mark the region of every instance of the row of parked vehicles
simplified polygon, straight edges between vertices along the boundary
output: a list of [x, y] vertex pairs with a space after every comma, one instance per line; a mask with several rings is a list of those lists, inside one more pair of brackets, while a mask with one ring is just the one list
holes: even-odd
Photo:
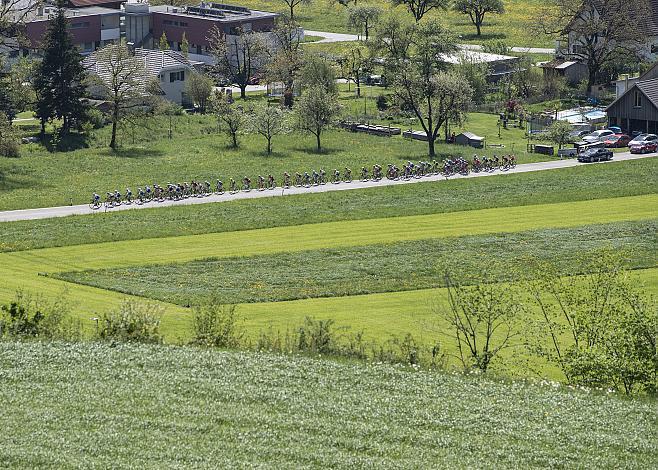
[[582, 141], [590, 144], [602, 142], [606, 148], [623, 148], [628, 147], [631, 153], [649, 153], [658, 151], [658, 135], [646, 133], [636, 133], [632, 136], [621, 132], [619, 127], [600, 130], [595, 131], [582, 136]]

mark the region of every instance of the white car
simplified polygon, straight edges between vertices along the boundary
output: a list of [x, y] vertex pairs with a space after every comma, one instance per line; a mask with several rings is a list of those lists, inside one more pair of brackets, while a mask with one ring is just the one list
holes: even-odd
[[588, 143], [602, 142], [606, 140], [606, 138], [610, 136], [615, 134], [614, 131], [607, 129], [603, 130], [598, 130], [584, 136], [582, 140]]

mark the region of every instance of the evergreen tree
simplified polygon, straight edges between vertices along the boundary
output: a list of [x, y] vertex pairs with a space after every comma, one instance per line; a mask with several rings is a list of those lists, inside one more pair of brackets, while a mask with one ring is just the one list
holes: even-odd
[[159, 40], [159, 46], [158, 46], [161, 51], [165, 51], [170, 49], [167, 37], [165, 33], [166, 32], [163, 32]]
[[189, 50], [189, 42], [186, 36], [185, 32], [183, 32], [181, 43], [181, 51], [185, 58], [188, 58]]
[[46, 122], [52, 119], [62, 119], [61, 134], [66, 135], [75, 121], [83, 118], [86, 114], [86, 108], [81, 100], [85, 94], [85, 71], [81, 61], [82, 57], [74, 44], [67, 30], [67, 20], [65, 16], [63, 0], [59, 0], [56, 16], [50, 23], [43, 38], [44, 57], [38, 67], [34, 85], [37, 96], [36, 116], [40, 119], [43, 135]]

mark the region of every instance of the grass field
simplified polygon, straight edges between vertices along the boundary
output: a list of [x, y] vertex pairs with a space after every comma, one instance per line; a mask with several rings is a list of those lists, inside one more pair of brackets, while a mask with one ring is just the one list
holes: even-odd
[[[366, 245], [480, 234], [510, 233], [547, 228], [565, 228], [593, 224], [655, 219], [658, 195], [649, 195], [553, 204], [467, 211], [449, 213], [352, 221], [332, 222], [308, 225], [165, 238], [103, 243], [0, 254], [0, 301], [9, 301], [18, 287], [50, 297], [60, 294], [65, 287], [78, 315], [91, 327], [90, 318], [117, 305], [123, 298], [122, 294], [86, 286], [67, 283], [38, 274], [82, 270], [184, 262], [210, 257], [225, 258]], [[246, 320], [256, 327], [275, 322], [285, 326], [293, 317], [302, 319], [307, 315], [321, 315], [340, 320], [350, 319], [349, 324], [358, 326], [359, 321], [370, 324], [371, 318], [363, 315], [370, 296], [333, 298], [337, 303], [315, 303], [311, 309], [305, 301], [257, 304], [239, 307]], [[163, 331], [169, 341], [177, 341], [189, 337], [190, 310], [167, 304], [167, 314], [163, 320]], [[426, 302], [408, 304], [405, 300], [398, 301], [407, 306], [402, 310], [396, 310], [396, 299], [410, 299], [402, 293], [394, 293], [385, 303], [396, 312], [394, 326], [389, 317], [383, 331], [387, 335], [393, 329], [409, 329], [410, 323], [404, 315], [427, 308]], [[649, 285], [654, 285], [654, 276], [650, 270], [642, 274]], [[413, 292], [413, 299], [422, 299], [424, 294]]]
[[9, 251], [146, 238], [157, 238], [218, 232], [224, 232], [345, 220], [354, 220], [440, 213], [499, 207], [520, 206], [648, 194], [658, 190], [658, 158], [632, 161], [523, 174], [515, 174], [465, 180], [454, 180], [438, 183], [426, 183], [353, 191], [240, 201], [185, 207], [173, 207], [20, 222], [0, 223], [0, 251]]
[[[266, 302], [323, 297], [337, 297], [444, 287], [443, 276], [449, 270], [458, 273], [462, 281], [475, 280], [485, 266], [498, 281], [511, 281], [521, 279], [528, 275], [528, 264], [534, 261], [551, 262], [566, 275], [577, 271], [580, 254], [609, 247], [625, 254], [627, 268], [645, 268], [658, 266], [658, 219], [648, 221], [584, 226], [567, 229], [545, 229], [536, 231], [413, 241], [364, 246], [217, 259], [205, 259], [182, 263], [148, 265], [55, 274], [59, 279], [187, 306], [207, 302], [213, 297], [226, 304]], [[526, 271], [520, 271], [518, 266], [526, 266]]]
[[657, 409], [653, 400], [631, 399], [546, 385], [542, 386], [415, 370], [395, 366], [342, 363], [307, 358], [220, 352], [202, 349], [128, 345], [82, 344], [78, 345], [0, 342], [0, 366], [4, 386], [0, 388], [0, 400], [3, 404], [3, 444], [0, 448], [0, 461], [9, 468], [63, 467], [124, 468], [220, 467], [369, 468], [375, 467], [420, 468], [431, 462], [445, 467], [542, 467], [653, 468], [658, 454]]
[[[480, 44], [492, 41], [504, 41], [511, 46], [551, 47], [555, 44], [549, 36], [537, 33], [532, 27], [536, 22], [543, 4], [538, 0], [506, 0], [505, 7], [507, 12], [503, 15], [491, 15], [486, 17], [481, 37], [475, 36], [475, 28], [468, 17], [449, 11], [433, 11], [428, 14], [428, 18], [439, 18], [447, 24], [459, 37], [460, 42]], [[346, 8], [336, 2], [329, 0], [316, 0], [308, 5], [301, 5], [295, 11], [296, 20], [306, 29], [319, 31], [346, 32], [357, 33], [348, 29], [346, 12]], [[263, 10], [286, 12], [286, 6], [283, 2], [275, 0], [244, 0], [243, 4], [249, 7]], [[384, 0], [376, 0], [372, 3], [379, 5], [385, 10], [391, 10], [390, 3]], [[402, 7], [398, 7], [395, 11], [396, 15], [412, 16]]]
[[[247, 175], [255, 179], [257, 175], [273, 173], [279, 180], [284, 172], [309, 171], [323, 167], [327, 170], [349, 166], [355, 171], [364, 165], [395, 163], [399, 165], [409, 159], [416, 161], [427, 158], [427, 143], [407, 140], [401, 137], [385, 138], [338, 130], [327, 131], [323, 138], [325, 149], [319, 153], [314, 150], [313, 136], [295, 134], [274, 138], [274, 154], [267, 156], [263, 139], [251, 135], [242, 137], [240, 149], [229, 148], [228, 137], [217, 134], [216, 123], [211, 116], [187, 115], [175, 119], [175, 139], [167, 139], [168, 119], [154, 119], [152, 131], [140, 130], [141, 140], [132, 145], [129, 134], [121, 137], [122, 148], [114, 153], [107, 148], [92, 147], [68, 152], [51, 153], [36, 144], [27, 145], [23, 157], [16, 159], [0, 158], [0, 210], [64, 205], [89, 202], [93, 191], [103, 194], [108, 191], [131, 189], [148, 184], [200, 180], [209, 180], [234, 178], [238, 180]], [[437, 149], [439, 156], [456, 156], [472, 157], [473, 149], [456, 145], [440, 144]], [[516, 154], [520, 162], [540, 161], [551, 157], [527, 154], [524, 149]], [[97, 132], [97, 143], [106, 145], [107, 129]], [[492, 120], [491, 126], [495, 129], [495, 115], [482, 115], [479, 119]], [[477, 153], [484, 154], [502, 153], [497, 149], [489, 149]]]

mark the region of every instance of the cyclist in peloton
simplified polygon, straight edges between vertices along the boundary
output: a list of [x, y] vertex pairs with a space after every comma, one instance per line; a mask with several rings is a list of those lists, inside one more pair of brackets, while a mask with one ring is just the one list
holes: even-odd
[[320, 184], [325, 184], [326, 182], [326, 173], [324, 169], [322, 168], [320, 168]]
[[352, 172], [350, 168], [345, 167], [345, 181], [351, 181], [352, 179]]
[[217, 193], [223, 193], [223, 183], [221, 180], [217, 179], [216, 182], [216, 189]]
[[126, 188], [126, 193], [125, 198], [128, 203], [132, 202], [132, 190], [131, 192], [130, 188]]
[[336, 183], [340, 182], [340, 174], [339, 170], [335, 169], [334, 172], [334, 183]]
[[114, 202], [120, 204], [121, 202], [121, 193], [117, 190], [115, 190], [114, 197]]
[[290, 175], [288, 172], [284, 172], [283, 177], [283, 185], [284, 187], [289, 188], [291, 184]]
[[234, 179], [232, 178], [230, 178], [230, 191], [233, 192], [237, 192], [237, 185]]
[[258, 175], [257, 182], [258, 180], [258, 188], [259, 190], [263, 190], [264, 188], [264, 177], [263, 179], [262, 175]]
[[245, 191], [249, 191], [251, 189], [250, 184], [251, 186], [251, 180], [246, 175], [243, 180], [243, 188]]
[[275, 180], [272, 174], [269, 174], [268, 176], [268, 180], [267, 184], [269, 189], [274, 189], [276, 185], [275, 182]]
[[99, 204], [100, 202], [100, 195], [98, 195], [95, 191], [92, 196], [92, 200], [93, 204]]

